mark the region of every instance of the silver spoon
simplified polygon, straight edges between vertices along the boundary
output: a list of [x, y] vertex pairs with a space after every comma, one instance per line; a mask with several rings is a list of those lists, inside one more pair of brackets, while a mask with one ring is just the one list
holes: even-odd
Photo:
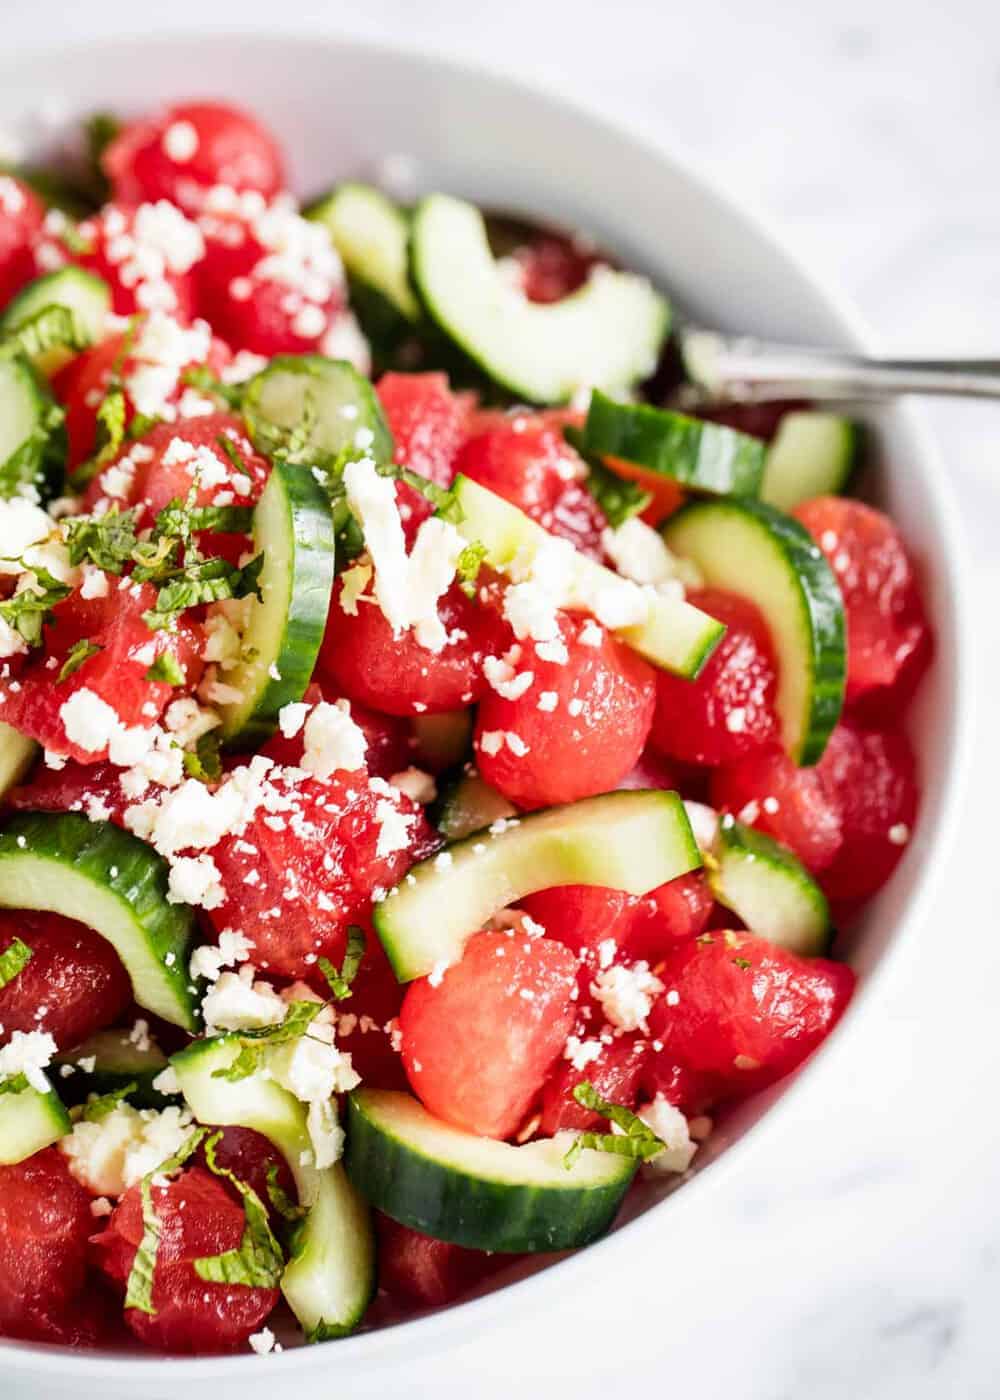
[[874, 359], [854, 354], [786, 345], [688, 327], [677, 334], [685, 371], [695, 387], [713, 400], [750, 403], [779, 399], [846, 400], [886, 398], [904, 394], [944, 395], [985, 398], [1000, 397], [1000, 360], [968, 360]]

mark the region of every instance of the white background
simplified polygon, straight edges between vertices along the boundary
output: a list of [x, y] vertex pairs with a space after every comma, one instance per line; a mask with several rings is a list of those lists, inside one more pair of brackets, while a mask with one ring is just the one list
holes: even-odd
[[[998, 676], [998, 632], [984, 605], [978, 634], [982, 660], [977, 771], [960, 844], [933, 916], [883, 985], [883, 1004], [822, 1067], [791, 1119], [770, 1131], [726, 1188], [649, 1227], [634, 1256], [549, 1295], [543, 1309], [401, 1367], [393, 1393], [449, 1399], [537, 1394], [586, 1400], [612, 1393], [756, 1400], [914, 1400], [1000, 1396], [1000, 1228], [996, 1158], [1000, 1142], [1000, 876], [987, 800], [998, 772], [993, 700]], [[1000, 355], [1000, 9], [994, 0], [874, 0], [663, 3], [521, 0], [368, 0], [354, 5], [245, 0], [243, 4], [175, 0], [168, 6], [0, 0], [6, 47], [89, 34], [179, 28], [281, 27], [395, 38], [430, 49], [473, 56], [584, 97], [602, 109], [640, 117], [699, 159], [707, 171], [767, 210], [800, 252], [855, 297], [888, 349]], [[950, 405], [932, 410], [947, 470], [961, 499], [983, 605], [995, 599], [1000, 578], [1000, 407]], [[353, 1397], [386, 1391], [330, 1364], [323, 1392]]]

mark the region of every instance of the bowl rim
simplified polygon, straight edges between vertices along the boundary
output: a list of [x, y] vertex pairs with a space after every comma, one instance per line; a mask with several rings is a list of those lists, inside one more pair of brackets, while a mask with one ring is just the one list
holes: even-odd
[[[970, 605], [970, 575], [957, 502], [948, 485], [936, 442], [915, 404], [904, 401], [893, 409], [916, 444], [915, 464], [936, 514], [953, 644], [953, 697], [950, 743], [936, 809], [922, 812], [920, 820], [933, 828], [926, 847], [935, 854], [918, 873], [889, 944], [856, 992], [839, 1025], [752, 1127], [711, 1163], [662, 1200], [591, 1245], [529, 1275], [476, 1297], [335, 1342], [337, 1362], [380, 1369], [383, 1362], [395, 1365], [403, 1348], [422, 1353], [440, 1349], [445, 1334], [459, 1325], [479, 1332], [502, 1312], [534, 1304], [556, 1281], [569, 1286], [598, 1254], [605, 1265], [653, 1214], [667, 1220], [667, 1209], [679, 1197], [698, 1200], [724, 1184], [749, 1152], [756, 1150], [774, 1128], [780, 1106], [798, 1104], [818, 1065], [830, 1065], [850, 1038], [847, 1031], [878, 1004], [873, 989], [899, 968], [902, 948], [911, 946], [941, 880], [945, 855], [953, 846], [970, 769], [975, 725], [975, 672]], [[152, 32], [132, 31], [55, 43], [30, 40], [19, 49], [18, 63], [127, 49], [144, 44], [220, 44], [305, 46], [386, 58], [456, 75], [470, 75], [507, 93], [567, 111], [576, 121], [638, 148], [661, 164], [671, 166], [684, 182], [748, 225], [761, 242], [802, 278], [838, 327], [848, 347], [877, 354], [878, 338], [850, 298], [828, 282], [793, 248], [772, 217], [743, 191], [734, 195], [642, 116], [607, 115], [556, 79], [523, 76], [505, 66], [455, 54], [438, 54], [420, 44], [299, 28], [283, 31], [261, 26], [228, 26], [200, 31], [168, 23]], [[175, 1383], [275, 1378], [313, 1370], [326, 1347], [304, 1346], [262, 1356], [251, 1353], [181, 1358], [153, 1353], [124, 1356], [0, 1339], [0, 1365], [19, 1373], [73, 1381], [104, 1380], [115, 1388], [147, 1384], [161, 1367]]]

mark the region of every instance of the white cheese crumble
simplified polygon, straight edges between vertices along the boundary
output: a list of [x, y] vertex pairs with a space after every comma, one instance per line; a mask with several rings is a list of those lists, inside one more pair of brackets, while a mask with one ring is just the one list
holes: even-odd
[[81, 1183], [98, 1196], [118, 1197], [178, 1151], [190, 1134], [193, 1119], [188, 1111], [177, 1106], [169, 1106], [159, 1111], [152, 1109], [139, 1110], [123, 1102], [97, 1122], [82, 1120], [75, 1123], [70, 1134], [61, 1139], [58, 1146], [66, 1157], [70, 1171]]
[[23, 1074], [31, 1088], [40, 1093], [46, 1093], [50, 1087], [44, 1073], [57, 1049], [56, 1042], [48, 1032], [38, 1031], [14, 1031], [8, 1044], [0, 1050], [0, 1080], [11, 1079]]
[[226, 894], [218, 868], [210, 855], [204, 854], [197, 857], [175, 857], [170, 865], [167, 896], [168, 902], [176, 904], [182, 903], [210, 910], [220, 907], [226, 900]]
[[433, 802], [437, 795], [437, 786], [431, 774], [415, 766], [411, 766], [389, 777], [389, 783], [414, 801], [424, 805]]
[[658, 1094], [651, 1102], [639, 1108], [637, 1116], [665, 1143], [664, 1149], [644, 1164], [644, 1171], [650, 1174], [682, 1173], [687, 1171], [698, 1148], [698, 1143], [691, 1140], [687, 1120], [682, 1112], [670, 1103], [662, 1094]]
[[203, 999], [202, 1008], [207, 1034], [214, 1034], [221, 1030], [241, 1031], [279, 1024], [285, 1019], [287, 1005], [268, 982], [255, 980], [255, 969], [249, 964], [244, 964], [238, 973], [222, 972]]
[[367, 745], [364, 732], [351, 717], [347, 702], [328, 703], [321, 702], [313, 708], [304, 724], [304, 753], [300, 766], [306, 771], [321, 779], [328, 778], [335, 770], [354, 771], [364, 767]]
[[647, 962], [639, 961], [630, 968], [617, 964], [600, 970], [591, 987], [591, 992], [600, 1003], [609, 1022], [623, 1031], [648, 1030], [647, 1019], [655, 997], [664, 990], [663, 983], [650, 970]]

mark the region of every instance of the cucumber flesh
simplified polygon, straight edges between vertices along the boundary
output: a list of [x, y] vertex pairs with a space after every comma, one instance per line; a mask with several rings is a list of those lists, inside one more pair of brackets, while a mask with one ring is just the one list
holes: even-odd
[[27, 359], [19, 355], [0, 357], [0, 497], [8, 498], [31, 486], [43, 500], [57, 493], [61, 487], [66, 453], [66, 438], [62, 423], [62, 413], [44, 382]]
[[294, 1180], [300, 1203], [308, 1209], [280, 1284], [286, 1300], [307, 1334], [321, 1328], [351, 1329], [359, 1323], [375, 1290], [374, 1240], [368, 1208], [348, 1179], [340, 1162], [321, 1170], [312, 1165], [313, 1155], [308, 1131], [306, 1107], [262, 1071], [237, 1081], [214, 1077], [217, 1070], [228, 1068], [240, 1050], [238, 1037], [222, 1036], [192, 1044], [170, 1059], [195, 1118], [208, 1125], [248, 1127], [264, 1135], [285, 1158]]
[[669, 304], [642, 277], [602, 267], [575, 293], [548, 305], [532, 303], [506, 279], [491, 253], [484, 218], [476, 206], [438, 193], [421, 200], [414, 213], [410, 244], [411, 275], [424, 304], [436, 324], [495, 381], [529, 402], [547, 404], [567, 403], [579, 389], [596, 386], [612, 391], [623, 391], [652, 372], [669, 324]]
[[765, 447], [761, 440], [722, 425], [643, 404], [620, 403], [596, 391], [591, 396], [582, 442], [586, 451], [602, 457], [617, 457], [671, 480], [693, 492], [708, 495], [758, 496], [764, 471]]
[[750, 931], [803, 956], [818, 956], [828, 951], [832, 936], [828, 904], [822, 890], [794, 854], [768, 836], [727, 815], [721, 818], [713, 851], [706, 863], [709, 884], [717, 900], [738, 915]]
[[574, 1138], [568, 1134], [519, 1146], [470, 1134], [433, 1118], [413, 1096], [401, 1092], [359, 1089], [350, 1096], [346, 1165], [349, 1176], [377, 1209], [421, 1233], [467, 1247], [502, 1252], [535, 1252], [573, 1248], [587, 1244], [608, 1228], [634, 1175], [637, 1163], [626, 1158], [585, 1148], [568, 1170], [563, 1159]]
[[517, 816], [517, 808], [476, 773], [463, 772], [443, 789], [430, 815], [435, 826], [448, 841], [455, 841], [488, 827], [496, 820]]
[[18, 1093], [7, 1093], [0, 1095], [0, 1165], [11, 1165], [24, 1160], [52, 1144], [70, 1131], [71, 1121], [59, 1097], [51, 1087], [44, 1094], [29, 1086]]
[[324, 633], [334, 578], [335, 554], [333, 517], [328, 499], [307, 467], [276, 460], [254, 513], [254, 548], [265, 556], [260, 578], [261, 598], [251, 597], [247, 605], [247, 622], [243, 632], [244, 660], [226, 674], [226, 684], [241, 692], [242, 700], [221, 706], [223, 736], [232, 743], [254, 747], [265, 741], [277, 726], [279, 711], [287, 704], [300, 700], [309, 684]]
[[[392, 437], [372, 385], [347, 362], [311, 355], [278, 355], [247, 384], [241, 411], [256, 449], [269, 456], [282, 455], [307, 467], [317, 466], [358, 445], [358, 434], [367, 432], [372, 436], [366, 450], [379, 464], [393, 461]], [[289, 448], [289, 436], [312, 418], [312, 426], [304, 441]]]
[[845, 624], [843, 604], [837, 581], [820, 550], [798, 521], [761, 502], [733, 499], [693, 502], [671, 517], [662, 533], [669, 549], [696, 564], [707, 586], [725, 589], [749, 598], [758, 608], [768, 625], [778, 664], [777, 708], [784, 746], [793, 760], [802, 765], [816, 764], [842, 711], [845, 679]]
[[[16, 329], [45, 308], [54, 305], [64, 306], [74, 313], [79, 341], [89, 345], [103, 337], [106, 319], [111, 307], [111, 292], [108, 284], [94, 274], [75, 266], [67, 266], [34, 279], [11, 300], [0, 317], [0, 336]], [[67, 347], [53, 347], [36, 358], [36, 367], [49, 378], [72, 359], [75, 352]]]
[[39, 750], [37, 743], [5, 723], [0, 722], [0, 799], [4, 798], [10, 790], [22, 781], [31, 767]]
[[782, 418], [775, 436], [767, 451], [761, 499], [788, 513], [804, 501], [823, 495], [840, 494], [844, 489], [855, 465], [859, 442], [859, 427], [854, 421], [831, 413], [816, 411], [789, 412]]
[[80, 814], [23, 813], [11, 818], [0, 831], [0, 906], [53, 912], [83, 922], [112, 943], [130, 978], [137, 1005], [191, 1032], [197, 1027], [196, 1003], [188, 979], [188, 947], [195, 924], [188, 906], [170, 903], [167, 898], [168, 872], [166, 862], [144, 842], [107, 822], [90, 822]]
[[[644, 621], [615, 629], [615, 635], [658, 667], [687, 678], [696, 677], [726, 629], [717, 620], [678, 597], [658, 592], [648, 598], [648, 611]], [[479, 542], [486, 548], [486, 562], [503, 573], [516, 561], [519, 568], [530, 567], [528, 561], [551, 541], [551, 535], [510, 502], [459, 474], [452, 487], [464, 516], [457, 528], [470, 543]], [[575, 550], [572, 576], [564, 606], [589, 610], [591, 601], [614, 590], [618, 592], [635, 588], [617, 574]]]
[[420, 320], [420, 307], [409, 281], [408, 266], [409, 223], [407, 218], [383, 192], [371, 186], [355, 182], [345, 182], [306, 210], [306, 217], [324, 224], [350, 278], [370, 293], [377, 294], [396, 317], [413, 326]]
[[[138, 1108], [162, 1108], [174, 1098], [154, 1088], [153, 1082], [167, 1066], [167, 1059], [159, 1047], [151, 1043], [143, 1050], [131, 1041], [126, 1030], [105, 1030], [98, 1032], [70, 1051], [58, 1055], [54, 1061], [56, 1080], [62, 1100], [69, 1104], [84, 1103], [91, 1094], [103, 1095], [122, 1090], [131, 1083], [136, 1086], [127, 1096], [127, 1101]], [[64, 1075], [61, 1071], [64, 1066], [72, 1066], [72, 1072]]]
[[607, 794], [519, 818], [494, 834], [481, 833], [447, 845], [443, 851], [418, 864], [375, 910], [374, 925], [399, 981], [409, 981], [459, 960], [466, 940], [495, 914], [537, 890], [570, 884], [605, 886], [640, 895], [701, 865], [701, 860], [681, 798], [673, 792], [630, 791]]

